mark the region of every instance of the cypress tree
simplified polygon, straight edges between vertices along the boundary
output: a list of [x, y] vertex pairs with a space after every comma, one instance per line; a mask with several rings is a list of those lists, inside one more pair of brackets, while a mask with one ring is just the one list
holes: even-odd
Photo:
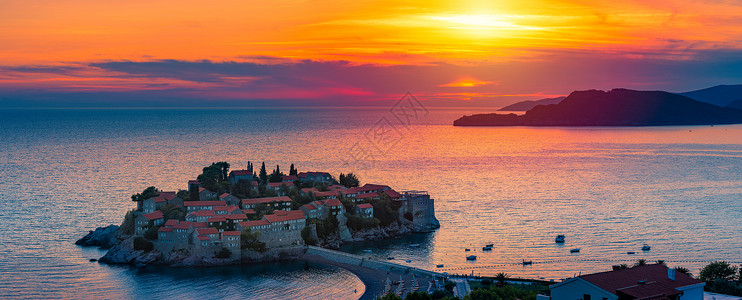
[[264, 183], [267, 182], [268, 176], [265, 165], [265, 164], [263, 161], [259, 175], [259, 179]]

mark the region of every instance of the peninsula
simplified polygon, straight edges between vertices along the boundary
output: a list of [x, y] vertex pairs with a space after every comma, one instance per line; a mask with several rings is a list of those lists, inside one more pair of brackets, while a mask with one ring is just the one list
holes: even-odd
[[100, 246], [111, 249], [98, 261], [111, 264], [158, 264], [174, 266], [213, 266], [295, 258], [305, 254], [308, 245], [337, 249], [340, 243], [387, 238], [413, 232], [429, 231], [439, 227], [434, 211], [434, 200], [424, 191], [396, 191], [387, 185], [375, 184], [360, 185], [356, 174], [340, 174], [337, 179], [327, 172], [299, 172], [291, 165], [289, 174], [281, 173], [279, 166], [268, 175], [264, 163], [257, 173], [249, 162], [246, 169], [229, 171], [229, 163], [219, 162], [205, 168], [202, 174], [187, 183], [187, 190], [162, 191], [152, 186], [130, 197], [137, 207], [127, 213], [121, 225], [98, 228], [79, 240], [76, 244]]
[[566, 98], [557, 104], [534, 106], [523, 115], [507, 114], [480, 114], [462, 117], [454, 121], [454, 126], [647, 126], [737, 124], [742, 123], [742, 110], [700, 102], [684, 96], [660, 91], [639, 91], [624, 89], [615, 89], [607, 92], [598, 90], [578, 91], [573, 92]]

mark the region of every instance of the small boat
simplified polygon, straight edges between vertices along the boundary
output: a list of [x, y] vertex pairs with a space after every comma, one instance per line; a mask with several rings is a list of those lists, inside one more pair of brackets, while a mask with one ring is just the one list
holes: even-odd
[[523, 265], [531, 265], [533, 263], [532, 260], [530, 260], [526, 261], [525, 258], [522, 262]]
[[416, 243], [415, 244], [411, 244], [408, 246], [413, 247], [418, 247], [421, 245]]
[[644, 251], [648, 251], [652, 248], [647, 244], [646, 243], [644, 244], [643, 245], [641, 249]]
[[570, 253], [579, 253], [581, 249], [579, 248], [573, 248], [575, 249], [570, 249]]
[[627, 254], [632, 255], [636, 253], [633, 251], [628, 251]]
[[481, 249], [484, 251], [491, 251], [492, 249], [492, 247], [490, 246], [486, 246]]
[[465, 252], [466, 250], [467, 252], [471, 250], [469, 248], [465, 248]]
[[411, 263], [412, 261], [413, 260], [408, 260], [410, 259], [406, 260], [407, 263]]
[[564, 243], [565, 241], [565, 235], [559, 234], [561, 235], [557, 235], [556, 239], [555, 237], [555, 242], [558, 243]]
[[396, 258], [389, 256], [391, 257], [387, 257], [388, 260], [393, 260]]
[[437, 268], [441, 268], [444, 267], [444, 264], [437, 264], [436, 266]]
[[466, 259], [467, 260], [476, 260], [477, 257], [474, 255], [469, 255], [471, 256], [467, 256]]
[[487, 247], [491, 248], [495, 245], [493, 244], [486, 244], [485, 247]]

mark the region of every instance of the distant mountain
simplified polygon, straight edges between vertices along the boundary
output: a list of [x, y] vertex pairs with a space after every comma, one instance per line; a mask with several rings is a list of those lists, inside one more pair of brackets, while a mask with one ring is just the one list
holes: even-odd
[[607, 92], [595, 90], [573, 92], [558, 104], [542, 106], [537, 106], [520, 116], [513, 114], [482, 114], [462, 117], [454, 122], [454, 126], [646, 126], [679, 125], [733, 124], [742, 123], [742, 110], [721, 107], [707, 103], [700, 102], [687, 97], [671, 93], [659, 91], [637, 91], [625, 89], [615, 89]]
[[515, 103], [504, 107], [497, 111], [527, 111], [538, 105], [542, 105], [557, 104], [567, 97], [561, 96], [563, 97], [547, 98], [539, 100], [524, 101]]
[[731, 108], [739, 109], [742, 110], [742, 99], [738, 100], [737, 100], [727, 105], [726, 107]]
[[738, 85], [720, 85], [704, 89], [681, 93], [678, 94], [700, 101], [713, 104], [719, 106], [725, 106], [737, 100], [742, 100], [742, 84]]

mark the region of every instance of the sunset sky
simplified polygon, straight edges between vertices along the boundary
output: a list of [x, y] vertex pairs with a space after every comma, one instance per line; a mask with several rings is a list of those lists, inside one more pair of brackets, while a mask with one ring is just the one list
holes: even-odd
[[574, 90], [624, 88], [681, 92], [723, 84], [742, 84], [742, 2], [731, 0], [654, 0], [440, 1], [179, 1], [5, 0], [0, 3], [0, 106], [251, 106], [384, 105], [409, 91], [431, 106], [500, 106], [517, 101], [565, 95]]

